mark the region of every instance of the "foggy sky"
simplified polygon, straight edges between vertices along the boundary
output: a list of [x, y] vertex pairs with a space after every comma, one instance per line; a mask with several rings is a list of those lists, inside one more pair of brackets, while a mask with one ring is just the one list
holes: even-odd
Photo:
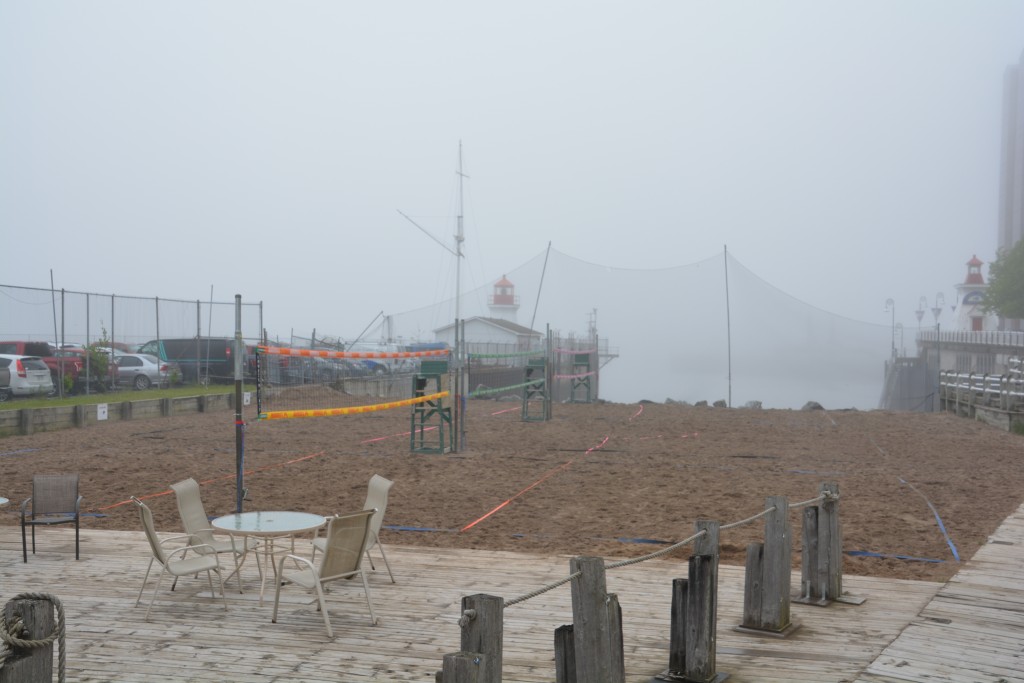
[[[379, 311], [398, 314], [454, 296], [454, 257], [397, 213], [401, 209], [444, 243], [452, 245], [458, 210], [458, 149], [463, 144], [465, 232], [462, 290], [488, 285], [545, 250], [548, 244], [577, 259], [618, 268], [657, 269], [696, 262], [727, 249], [758, 277], [813, 307], [889, 329], [885, 299], [896, 300], [896, 321], [915, 329], [918, 298], [942, 291], [949, 302], [972, 254], [987, 262], [995, 258], [1002, 78], [1024, 49], [1024, 1], [732, 2], [523, 2], [501, 5], [461, 2], [39, 2], [0, 0], [0, 233], [6, 237], [0, 284], [48, 287], [52, 270], [56, 286], [81, 291], [171, 298], [263, 301], [268, 331], [357, 335]], [[574, 320], [544, 321], [583, 331], [583, 309]]]

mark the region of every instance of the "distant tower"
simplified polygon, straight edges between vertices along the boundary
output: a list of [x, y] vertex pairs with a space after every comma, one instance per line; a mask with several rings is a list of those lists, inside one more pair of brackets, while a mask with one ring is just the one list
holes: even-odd
[[1017, 64], [1007, 67], [1004, 75], [1002, 149], [999, 213], [998, 248], [1011, 249], [1024, 235], [1024, 52]]
[[515, 285], [504, 276], [494, 284], [494, 292], [489, 298], [488, 306], [492, 317], [516, 323], [517, 313], [519, 306], [518, 297], [515, 293]]
[[975, 255], [967, 263], [967, 275], [963, 283], [956, 285], [958, 314], [956, 329], [964, 331], [985, 331], [997, 329], [998, 320], [994, 314], [989, 314], [984, 312], [981, 305], [987, 285], [981, 272], [982, 261]]

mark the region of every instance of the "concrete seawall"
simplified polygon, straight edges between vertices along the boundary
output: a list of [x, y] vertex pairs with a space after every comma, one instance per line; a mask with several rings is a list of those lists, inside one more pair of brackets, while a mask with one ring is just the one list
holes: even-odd
[[94, 404], [0, 410], [0, 436], [22, 435], [75, 427], [82, 428], [101, 422], [121, 421], [234, 409], [234, 393], [226, 393], [170, 398], [129, 400]]

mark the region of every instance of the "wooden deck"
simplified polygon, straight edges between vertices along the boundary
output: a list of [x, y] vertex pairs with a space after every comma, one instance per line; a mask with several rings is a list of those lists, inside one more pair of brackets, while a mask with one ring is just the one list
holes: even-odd
[[923, 610], [866, 670], [857, 681], [865, 683], [945, 682], [956, 683], [1007, 683], [1024, 681], [1024, 504], [1004, 522], [975, 555], [936, 595]]
[[[329, 641], [312, 597], [295, 587], [284, 589], [278, 624], [271, 624], [272, 594], [262, 607], [258, 602], [258, 575], [253, 564], [243, 569], [244, 596], [228, 590], [229, 610], [211, 600], [204, 580], [184, 579], [173, 594], [162, 585], [150, 622], [143, 621], [145, 606], [133, 607], [149, 557], [142, 532], [82, 531], [82, 560], [74, 561], [73, 531], [65, 527], [38, 530], [38, 553], [22, 563], [19, 527], [0, 525], [0, 595], [4, 602], [21, 591], [54, 593], [64, 604], [67, 618], [67, 681], [248, 681], [280, 683], [294, 681], [432, 681], [445, 653], [459, 650], [458, 610], [462, 595], [485, 592], [511, 599], [568, 575], [568, 558], [467, 550], [459, 551], [387, 546], [397, 585], [380, 570], [369, 579], [379, 625], [371, 628], [360, 586], [339, 586], [328, 597], [336, 638]], [[824, 608], [793, 604], [793, 616], [803, 627], [787, 640], [756, 636], [733, 631], [742, 614], [743, 568], [721, 567], [717, 664], [733, 683], [756, 682], [943, 681], [1024, 681], [1024, 505], [948, 585], [844, 576], [845, 591], [868, 599], [862, 606], [836, 605]], [[685, 574], [685, 556], [675, 560], [656, 560], [608, 572], [609, 591], [618, 593], [623, 612], [628, 682], [645, 683], [667, 666], [671, 579]], [[505, 610], [504, 680], [512, 682], [554, 681], [553, 630], [572, 619], [569, 587], [564, 586]], [[299, 543], [299, 552], [309, 553], [308, 541]]]

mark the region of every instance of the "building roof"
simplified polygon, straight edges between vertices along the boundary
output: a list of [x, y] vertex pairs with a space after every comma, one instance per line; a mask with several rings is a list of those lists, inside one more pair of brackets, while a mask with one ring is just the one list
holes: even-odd
[[[504, 319], [479, 316], [475, 316], [466, 320], [465, 322], [478, 321], [494, 326], [516, 335], [525, 336], [535, 336], [539, 337], [543, 334], [529, 328]], [[453, 323], [434, 329], [435, 333], [455, 327]]]
[[503, 275], [501, 279], [497, 282], [495, 284], [496, 287], [510, 287], [514, 286], [512, 282], [507, 279], [507, 275]]

